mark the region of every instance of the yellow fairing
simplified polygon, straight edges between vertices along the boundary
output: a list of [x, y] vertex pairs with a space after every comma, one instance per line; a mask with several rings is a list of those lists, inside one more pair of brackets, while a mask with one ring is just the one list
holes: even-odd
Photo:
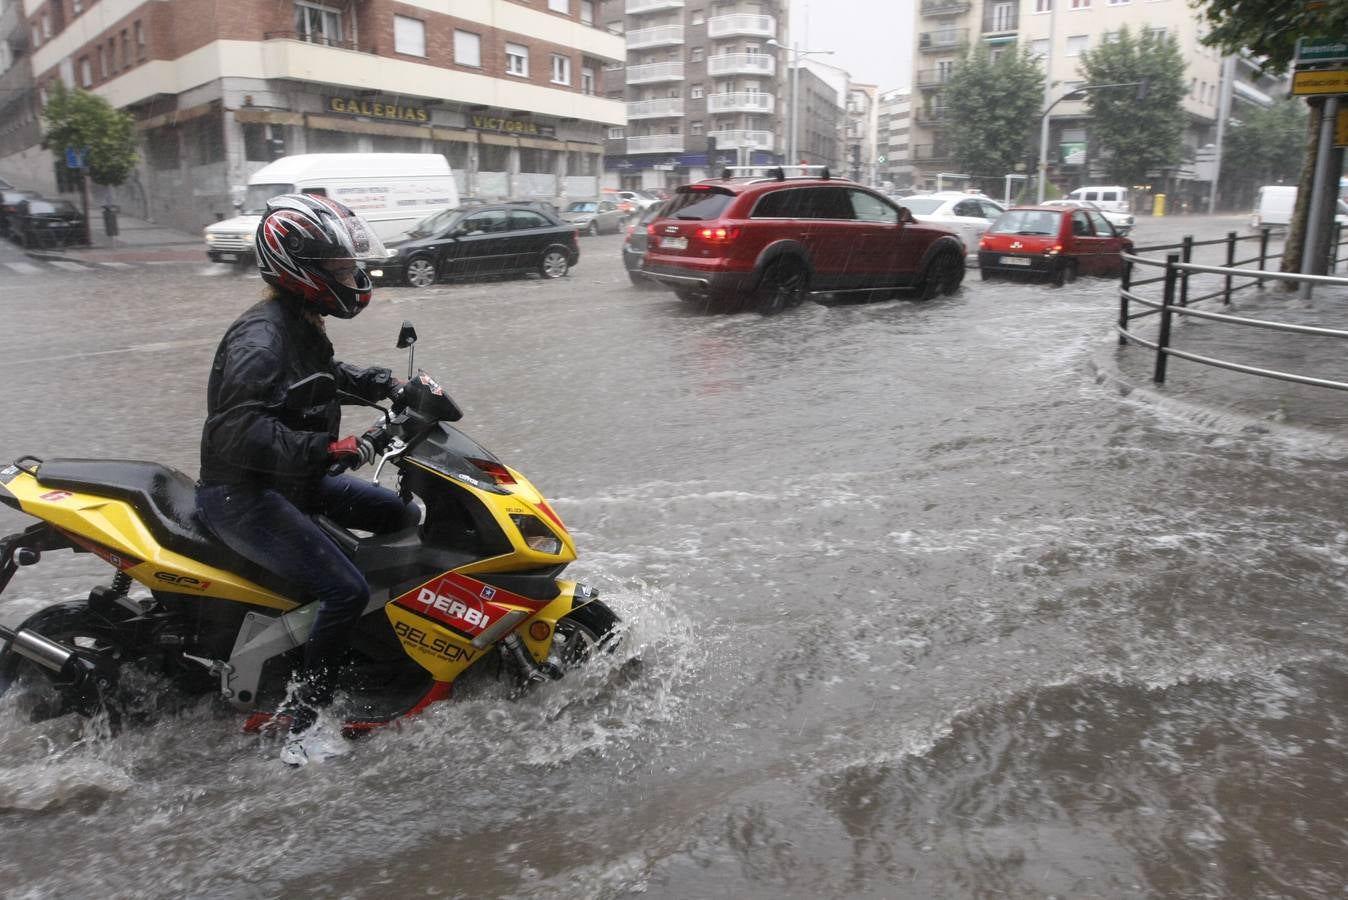
[[[468, 640], [432, 619], [409, 610], [390, 601], [385, 607], [386, 613], [406, 652], [438, 681], [452, 682], [485, 651], [474, 647]], [[546, 660], [549, 654], [557, 621], [570, 612], [574, 606], [575, 582], [559, 581], [557, 596], [531, 617], [522, 620], [515, 630], [532, 656], [540, 663]], [[497, 609], [529, 611], [529, 607], [494, 600], [491, 605]], [[541, 640], [532, 637], [531, 628], [536, 622], [547, 623], [547, 633]]]
[[284, 610], [295, 608], [298, 604], [234, 574], [195, 561], [160, 546], [129, 504], [95, 495], [53, 489], [40, 485], [30, 474], [22, 473], [3, 486], [18, 499], [24, 511], [64, 531], [105, 548], [111, 556], [99, 553], [136, 580], [153, 589], [194, 594]]

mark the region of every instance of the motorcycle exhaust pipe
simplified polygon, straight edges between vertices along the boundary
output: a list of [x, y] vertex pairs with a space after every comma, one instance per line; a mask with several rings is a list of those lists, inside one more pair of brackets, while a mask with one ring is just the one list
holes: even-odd
[[23, 629], [16, 631], [0, 626], [0, 637], [9, 641], [13, 651], [35, 663], [56, 673], [69, 677], [83, 677], [88, 668], [86, 662], [74, 651], [31, 630]]

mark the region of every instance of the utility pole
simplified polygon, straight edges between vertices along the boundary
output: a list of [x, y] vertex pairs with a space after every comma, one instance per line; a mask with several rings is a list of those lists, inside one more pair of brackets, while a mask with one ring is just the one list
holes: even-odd
[[1044, 112], [1041, 118], [1039, 163], [1037, 183], [1037, 203], [1042, 203], [1045, 198], [1045, 188], [1047, 169], [1047, 145], [1049, 137], [1049, 113], [1054, 104], [1052, 100], [1053, 82], [1052, 76], [1057, 5], [1064, 0], [1050, 0], [1050, 9], [1048, 43], [1048, 50], [1044, 57], [1045, 75], [1044, 94], [1043, 98]]
[[1232, 55], [1226, 57], [1223, 63], [1219, 93], [1217, 126], [1213, 164], [1213, 176], [1208, 201], [1208, 215], [1214, 214], [1217, 200], [1225, 131], [1230, 112], [1236, 57]]

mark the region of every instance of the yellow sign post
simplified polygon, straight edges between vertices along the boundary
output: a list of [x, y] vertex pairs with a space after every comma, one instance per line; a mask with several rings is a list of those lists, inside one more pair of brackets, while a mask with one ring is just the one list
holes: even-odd
[[1293, 76], [1292, 93], [1296, 95], [1348, 94], [1348, 69], [1326, 69], [1322, 70], [1308, 70], [1295, 72]]
[[1334, 142], [1334, 146], [1339, 147], [1348, 147], [1348, 105], [1341, 105], [1337, 115]]

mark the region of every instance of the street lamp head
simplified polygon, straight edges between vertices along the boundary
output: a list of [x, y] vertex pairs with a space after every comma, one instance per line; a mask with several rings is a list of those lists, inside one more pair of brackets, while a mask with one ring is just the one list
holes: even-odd
[[776, 38], [771, 38], [766, 41], [766, 46], [777, 47], [784, 47]]

